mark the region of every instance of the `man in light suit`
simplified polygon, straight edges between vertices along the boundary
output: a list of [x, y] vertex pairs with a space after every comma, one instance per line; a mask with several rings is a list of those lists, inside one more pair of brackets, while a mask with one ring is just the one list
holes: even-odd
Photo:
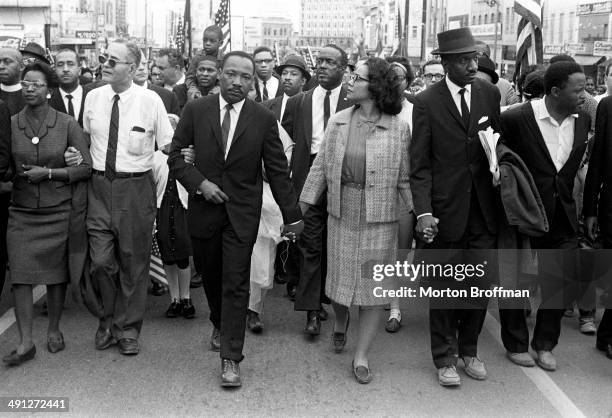
[[[282, 123], [283, 127], [295, 143], [291, 164], [292, 180], [296, 194], [300, 194], [312, 164], [324, 139], [324, 134], [329, 116], [350, 106], [346, 98], [346, 87], [341, 83], [348, 61], [347, 53], [335, 45], [330, 44], [320, 50], [316, 63], [316, 73], [319, 85], [305, 93], [296, 95], [288, 100]], [[324, 194], [319, 203], [311, 207], [305, 217], [305, 230], [299, 243], [300, 251], [299, 272], [288, 272], [288, 291], [291, 295], [293, 283], [297, 283], [295, 294], [295, 310], [307, 312], [306, 325], [304, 331], [307, 335], [320, 335], [321, 319], [326, 319], [326, 313], [322, 307], [322, 302], [326, 300], [325, 294], [326, 260], [326, 235], [327, 221], [326, 198]]]
[[[414, 98], [413, 133], [410, 149], [411, 173], [410, 182], [417, 222], [416, 233], [424, 247], [421, 253], [426, 262], [437, 264], [477, 264], [489, 257], [496, 243], [497, 220], [494, 188], [487, 158], [479, 140], [478, 131], [491, 127], [499, 132], [500, 92], [492, 84], [476, 78], [479, 57], [473, 36], [467, 27], [438, 33], [439, 49], [433, 52], [440, 55], [446, 75], [443, 80], [430, 86]], [[466, 375], [481, 381], [486, 378], [486, 369], [477, 352], [478, 337], [486, 315], [487, 299], [455, 299], [443, 300], [432, 298], [430, 302], [430, 319], [431, 349], [440, 384], [444, 386], [460, 385], [460, 377], [456, 370], [458, 357], [463, 357]], [[431, 279], [434, 286], [477, 286], [476, 279], [462, 281], [436, 277]]]
[[[240, 51], [234, 51], [224, 56], [221, 67], [220, 82], [221, 94], [210, 95], [187, 103], [175, 132], [168, 162], [172, 174], [190, 193], [188, 221], [192, 239], [196, 269], [203, 272], [204, 286], [214, 327], [211, 339], [211, 349], [220, 351], [222, 362], [222, 387], [241, 386], [239, 363], [242, 359], [250, 282], [250, 260], [258, 230], [262, 201], [262, 160], [274, 197], [284, 217], [284, 234], [295, 240], [303, 228], [299, 206], [288, 175], [287, 162], [278, 132], [277, 123], [272, 113], [246, 98], [255, 77], [255, 63], [250, 55]], [[194, 145], [195, 165], [185, 163], [180, 149]]]

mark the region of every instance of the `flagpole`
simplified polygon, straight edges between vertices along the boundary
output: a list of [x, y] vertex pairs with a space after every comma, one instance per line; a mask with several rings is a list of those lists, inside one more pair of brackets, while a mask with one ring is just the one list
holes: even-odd
[[228, 0], [228, 15], [229, 35], [230, 36], [229, 43], [229, 51], [232, 51], [232, 36], [231, 17], [231, 0]]

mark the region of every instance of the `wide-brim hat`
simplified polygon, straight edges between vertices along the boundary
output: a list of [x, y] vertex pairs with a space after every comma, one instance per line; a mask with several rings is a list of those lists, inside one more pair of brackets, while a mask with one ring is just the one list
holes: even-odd
[[493, 84], [497, 84], [499, 77], [495, 70], [495, 65], [493, 61], [486, 55], [482, 55], [478, 60], [478, 71], [488, 74], [491, 78]]
[[38, 44], [34, 42], [29, 42], [24, 48], [23, 50], [19, 50], [21, 54], [27, 54], [33, 56], [37, 59], [45, 63], [50, 65], [50, 63], [46, 56], [46, 53], [44, 48]]
[[303, 58], [297, 55], [290, 55], [285, 58], [283, 63], [275, 68], [276, 73], [280, 76], [286, 67], [294, 67], [299, 69], [305, 77], [307, 81], [310, 80], [311, 76], [310, 72], [307, 69], [306, 64]]
[[469, 28], [465, 27], [442, 32], [437, 34], [438, 44], [439, 47], [432, 52], [433, 55], [439, 55], [458, 54], [476, 52], [477, 50], [476, 42]]

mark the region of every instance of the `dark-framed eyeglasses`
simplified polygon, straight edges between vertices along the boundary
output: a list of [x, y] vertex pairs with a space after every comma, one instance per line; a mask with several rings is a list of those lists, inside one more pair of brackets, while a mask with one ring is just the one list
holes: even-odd
[[444, 77], [444, 74], [436, 73], [427, 73], [429, 74], [424, 74], [423, 77], [429, 80], [433, 79], [440, 80]]
[[349, 82], [355, 83], [356, 82], [359, 80], [362, 80], [367, 82], [371, 81], [369, 79], [362, 76], [356, 73], [353, 73], [353, 74], [349, 76]]
[[98, 61], [102, 64], [103, 64], [107, 63], [110, 68], [114, 68], [117, 64], [131, 64], [131, 62], [117, 60], [113, 58], [110, 58], [108, 54], [103, 54], [98, 57]]

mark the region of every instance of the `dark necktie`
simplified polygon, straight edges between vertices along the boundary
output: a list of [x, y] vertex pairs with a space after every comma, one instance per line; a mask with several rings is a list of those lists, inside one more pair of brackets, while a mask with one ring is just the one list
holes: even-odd
[[470, 119], [469, 109], [464, 95], [467, 89], [463, 88], [458, 91], [460, 92], [461, 98], [461, 114], [464, 125], [466, 130], [468, 129], [469, 125], [469, 117]]
[[327, 125], [330, 115], [330, 100], [331, 90], [327, 90], [326, 93], [324, 100], [324, 129], [326, 129]]
[[109, 131], [105, 167], [105, 177], [111, 181], [113, 181], [116, 175], [116, 160], [118, 136], [119, 118], [119, 111], [118, 107], [119, 95], [115, 94], [112, 107]]
[[68, 100], [68, 114], [73, 117], [75, 117], [74, 109], [72, 101], [73, 96], [69, 94], [65, 96]]
[[225, 106], [226, 110], [221, 126], [222, 132], [222, 136], [223, 154], [225, 155], [227, 147], [230, 128], [231, 126], [231, 121], [230, 112], [233, 108], [232, 104], [228, 104]]
[[263, 81], [263, 101], [267, 101], [269, 99], [268, 92], [266, 85], [267, 82], [265, 81]]

